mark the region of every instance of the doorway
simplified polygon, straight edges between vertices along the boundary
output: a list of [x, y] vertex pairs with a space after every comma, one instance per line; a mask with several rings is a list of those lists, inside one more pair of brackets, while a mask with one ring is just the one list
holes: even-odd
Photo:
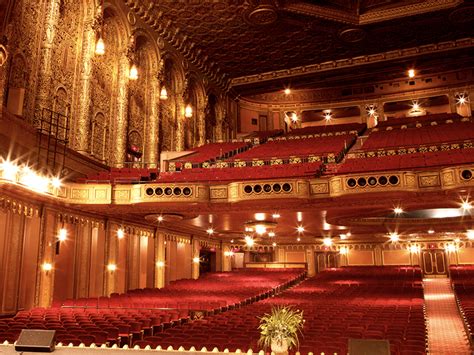
[[317, 252], [315, 253], [316, 267], [316, 272], [318, 273], [328, 268], [334, 268], [338, 267], [339, 263], [339, 258], [338, 260], [339, 253], [335, 252]]
[[442, 249], [428, 249], [426, 250], [422, 250], [422, 265], [424, 276], [447, 276], [447, 260], [445, 251]]

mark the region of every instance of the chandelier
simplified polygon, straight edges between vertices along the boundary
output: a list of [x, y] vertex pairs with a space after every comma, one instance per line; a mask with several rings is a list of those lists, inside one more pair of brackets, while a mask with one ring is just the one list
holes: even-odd
[[253, 236], [262, 237], [266, 235], [270, 237], [275, 237], [275, 230], [278, 222], [262, 220], [260, 221], [255, 221], [251, 220], [244, 223], [245, 230], [245, 234], [249, 236]]

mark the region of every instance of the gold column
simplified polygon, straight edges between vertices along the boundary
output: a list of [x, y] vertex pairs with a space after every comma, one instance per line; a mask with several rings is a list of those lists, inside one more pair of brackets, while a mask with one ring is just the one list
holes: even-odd
[[176, 96], [176, 109], [175, 113], [176, 121], [175, 147], [175, 151], [179, 152], [184, 150], [184, 120], [186, 119], [184, 115], [185, 108], [183, 95], [179, 93]]
[[[192, 253], [191, 259], [193, 260], [195, 257], [199, 258], [200, 254], [200, 249], [199, 240], [193, 238], [191, 247]], [[194, 279], [198, 279], [200, 275], [199, 272], [199, 263], [194, 263], [196, 262], [192, 261], [192, 278]]]
[[215, 137], [214, 137], [216, 142], [222, 141], [223, 137], [223, 132], [222, 127], [224, 119], [224, 111], [220, 106], [218, 110], [216, 110], [216, 116]]
[[165, 264], [165, 238], [164, 233], [158, 232], [156, 236], [155, 251], [155, 288], [161, 288], [165, 287], [165, 268], [169, 266]]
[[53, 75], [51, 65], [53, 50], [53, 44], [55, 37], [60, 14], [59, 11], [61, 0], [48, 0], [46, 4], [45, 17], [43, 31], [43, 35], [41, 47], [41, 51], [39, 57], [40, 62], [38, 68], [38, 79], [37, 83], [36, 96], [33, 121], [35, 125], [38, 125], [38, 121], [41, 116], [41, 112], [42, 108], [51, 106], [51, 83]]
[[9, 211], [7, 214], [7, 222], [5, 228], [6, 233], [5, 273], [5, 277], [1, 284], [2, 286], [2, 291], [3, 301], [1, 305], [1, 313], [6, 314], [16, 313], [18, 306], [17, 304], [18, 300], [19, 290], [22, 259], [22, 252], [24, 237], [24, 231], [25, 217], [26, 216]]
[[86, 225], [76, 225], [76, 246], [78, 261], [75, 266], [77, 275], [76, 282], [76, 297], [89, 297], [89, 280], [91, 260], [91, 249], [92, 227], [88, 222]]
[[78, 95], [79, 99], [77, 114], [77, 120], [75, 124], [76, 129], [74, 133], [75, 145], [78, 152], [89, 152], [93, 136], [89, 130], [91, 117], [90, 116], [91, 94], [91, 85], [92, 61], [94, 53], [94, 47], [96, 38], [94, 30], [92, 21], [88, 21], [85, 25], [83, 36], [82, 59], [82, 65], [80, 77], [80, 86]]
[[206, 140], [206, 134], [205, 113], [206, 107], [208, 103], [208, 98], [206, 97], [203, 102], [200, 103], [200, 105], [197, 110], [197, 114], [198, 134], [199, 137], [198, 142], [198, 146], [201, 146], [205, 144]]
[[[41, 217], [40, 251], [38, 261], [39, 266], [38, 269], [36, 295], [36, 305], [39, 307], [49, 307], [52, 302], [54, 287], [54, 260], [56, 241], [57, 221], [55, 212], [50, 210], [44, 210]], [[52, 264], [53, 268], [51, 271], [46, 271], [41, 267], [46, 263]]]
[[[7, 79], [7, 75], [9, 71], [9, 67], [7, 59], [8, 57], [8, 51], [6, 47], [0, 44], [0, 101], [2, 105], [5, 100], [5, 96]], [[2, 117], [3, 111], [4, 110], [0, 110], [0, 118]]]
[[113, 264], [117, 265], [118, 255], [118, 247], [117, 238], [114, 232], [117, 228], [114, 228], [113, 224], [108, 223], [106, 229], [106, 254], [105, 258], [106, 262], [105, 268], [104, 287], [104, 295], [108, 296], [115, 291], [116, 287], [116, 271], [110, 271], [106, 268], [108, 264]]
[[145, 142], [145, 157], [144, 159], [145, 163], [148, 163], [148, 167], [152, 168], [157, 167], [159, 162], [158, 152], [158, 148], [159, 140], [158, 142], [159, 132], [159, 107], [160, 83], [158, 78], [154, 77], [151, 82], [150, 93], [150, 107], [147, 128], [147, 138]]
[[129, 72], [129, 60], [124, 54], [119, 62], [118, 87], [118, 94], [116, 115], [115, 122], [115, 130], [113, 133], [114, 144], [113, 145], [113, 164], [117, 167], [122, 167], [125, 161], [126, 155], [127, 128], [128, 108], [128, 84], [129, 80], [128, 76]]
[[128, 254], [128, 265], [126, 272], [129, 276], [125, 278], [129, 281], [128, 282], [127, 289], [130, 290], [139, 288], [139, 271], [140, 249], [140, 236], [135, 233], [132, 234], [127, 237], [128, 246], [127, 250]]
[[307, 276], [311, 277], [315, 275], [316, 274], [315, 259], [315, 255], [314, 251], [311, 247], [306, 250], [307, 270]]

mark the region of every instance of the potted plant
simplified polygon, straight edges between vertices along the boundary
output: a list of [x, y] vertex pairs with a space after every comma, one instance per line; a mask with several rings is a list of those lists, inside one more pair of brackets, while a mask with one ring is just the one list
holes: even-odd
[[299, 332], [300, 334], [304, 324], [303, 311], [296, 310], [290, 306], [278, 306], [272, 308], [271, 313], [260, 317], [260, 323], [259, 327], [260, 333], [259, 345], [260, 345], [266, 348], [270, 347], [275, 354], [288, 353], [288, 350], [299, 345], [298, 334]]

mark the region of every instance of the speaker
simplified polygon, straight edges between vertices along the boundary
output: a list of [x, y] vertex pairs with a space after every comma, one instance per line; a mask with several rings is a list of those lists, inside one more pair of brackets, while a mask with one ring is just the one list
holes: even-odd
[[349, 339], [349, 355], [390, 355], [390, 345], [388, 340], [368, 339]]
[[15, 351], [40, 352], [53, 352], [55, 348], [55, 330], [45, 330], [27, 329], [23, 329], [20, 334], [15, 346]]

